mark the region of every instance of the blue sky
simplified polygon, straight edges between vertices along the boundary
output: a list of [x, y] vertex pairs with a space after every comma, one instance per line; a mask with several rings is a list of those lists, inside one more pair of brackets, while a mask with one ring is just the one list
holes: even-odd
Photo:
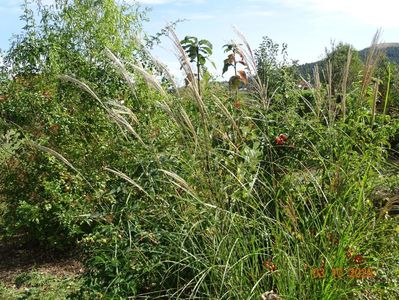
[[[288, 52], [291, 59], [298, 59], [301, 63], [314, 61], [320, 58], [324, 51], [325, 47], [330, 45], [331, 40], [349, 42], [357, 49], [361, 49], [369, 45], [373, 35], [378, 28], [382, 28], [382, 41], [387, 42], [399, 42], [399, 18], [396, 14], [399, 10], [399, 0], [381, 0], [377, 1], [361, 0], [212, 0], [140, 0], [141, 4], [152, 9], [149, 14], [150, 22], [145, 24], [145, 30], [151, 33], [156, 33], [169, 22], [179, 19], [188, 19], [177, 26], [177, 33], [182, 39], [186, 35], [193, 35], [210, 40], [214, 47], [213, 60], [217, 63], [218, 69], [214, 74], [220, 74], [220, 70], [224, 56], [221, 46], [232, 39], [237, 39], [231, 26], [235, 25], [247, 38], [253, 48], [257, 47], [265, 34], [278, 43], [284, 42], [288, 44]], [[8, 41], [13, 33], [18, 33], [22, 25], [19, 20], [21, 0], [0, 0], [0, 48], [4, 49], [8, 47]], [[171, 52], [173, 48], [166, 38], [160, 47], [154, 50], [154, 55], [169, 66], [173, 73], [178, 72], [178, 65], [175, 58]]]

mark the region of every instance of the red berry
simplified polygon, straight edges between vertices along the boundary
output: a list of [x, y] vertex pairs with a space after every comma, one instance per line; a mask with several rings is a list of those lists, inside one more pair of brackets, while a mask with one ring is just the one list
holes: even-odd
[[356, 264], [360, 264], [363, 260], [363, 259], [362, 255], [359, 254], [355, 256], [354, 255], [353, 260]]
[[280, 134], [279, 137], [281, 139], [285, 142], [289, 139], [288, 138], [285, 134]]
[[278, 145], [283, 145], [284, 144], [284, 140], [279, 137], [278, 137], [275, 139], [275, 143]]
[[271, 272], [273, 272], [277, 270], [277, 268], [276, 263], [275, 265], [272, 261], [272, 259], [267, 259], [269, 260], [264, 261], [263, 266], [264, 264], [264, 267], [268, 269]]

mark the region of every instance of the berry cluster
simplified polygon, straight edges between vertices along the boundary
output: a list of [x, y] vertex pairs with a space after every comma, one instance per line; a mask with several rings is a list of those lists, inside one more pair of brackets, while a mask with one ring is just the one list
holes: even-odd
[[288, 137], [284, 134], [280, 134], [277, 138], [276, 136], [275, 143], [278, 145], [283, 145], [288, 141]]

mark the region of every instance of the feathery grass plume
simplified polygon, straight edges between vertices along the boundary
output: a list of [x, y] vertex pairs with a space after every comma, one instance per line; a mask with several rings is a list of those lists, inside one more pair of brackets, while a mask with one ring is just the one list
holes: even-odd
[[319, 68], [317, 64], [316, 64], [314, 68], [313, 74], [314, 74], [314, 84], [316, 111], [317, 116], [320, 117], [321, 110], [322, 106], [322, 100], [321, 85]]
[[128, 63], [129, 67], [130, 66], [143, 77], [147, 84], [151, 86], [161, 93], [163, 96], [167, 97], [167, 95], [164, 89], [163, 88], [154, 76], [148, 73], [143, 67], [137, 65], [131, 64], [133, 63]]
[[[184, 72], [185, 73], [187, 78], [195, 78], [195, 75], [191, 67], [190, 61], [187, 55], [187, 54], [181, 45], [179, 38], [178, 38], [176, 33], [172, 27], [168, 27], [169, 38], [170, 38], [175, 48], [175, 54], [180, 64], [181, 68]], [[189, 82], [191, 82], [191, 88], [197, 91], [198, 94], [198, 88], [197, 84], [198, 83], [193, 80]]]
[[181, 108], [180, 106], [180, 110], [179, 110], [183, 120], [192, 136], [194, 140], [197, 149], [198, 143], [198, 137], [196, 133], [196, 131], [188, 115], [182, 106]]
[[162, 102], [157, 102], [157, 106], [163, 110], [173, 121], [176, 125], [181, 126], [181, 124], [178, 119], [174, 112], [173, 112], [171, 108], [167, 102], [163, 100]]
[[342, 92], [342, 106], [341, 108], [343, 116], [343, 120], [347, 119], [346, 118], [346, 99], [347, 85], [350, 67], [350, 65], [352, 57], [352, 52], [350, 47], [348, 48], [347, 59], [343, 75], [342, 84], [342, 88], [341, 86]]
[[175, 173], [167, 170], [160, 169], [164, 174], [172, 178], [173, 180], [171, 181], [172, 183], [186, 192], [201, 204], [207, 207], [224, 211], [226, 210], [220, 208], [217, 206], [203, 201], [199, 199], [195, 192], [184, 179]]
[[372, 77], [376, 68], [378, 64], [378, 62], [381, 56], [381, 49], [379, 49], [380, 37], [381, 33], [381, 29], [379, 29], [375, 34], [372, 40], [371, 46], [370, 46], [364, 67], [363, 74], [363, 78], [361, 88], [361, 96], [363, 100], [365, 95], [366, 95], [367, 89], [372, 79]]
[[330, 60], [329, 60], [326, 67], [327, 78], [328, 90], [327, 88], [328, 94], [328, 98], [331, 98], [333, 96], [332, 83], [332, 72], [333, 72], [332, 68], [332, 64]]
[[[139, 66], [129, 62], [127, 64], [130, 66], [143, 77], [146, 83], [151, 86], [157, 90], [164, 96], [166, 96], [166, 93], [162, 87], [155, 78], [144, 69], [143, 66]], [[126, 69], [123, 63], [107, 48], [105, 50], [106, 55], [110, 58], [116, 67], [117, 70], [122, 74], [132, 90], [134, 93], [134, 82], [132, 74], [129, 73]]]
[[116, 101], [108, 101], [106, 104], [109, 106], [113, 113], [117, 114], [124, 115], [128, 116], [133, 123], [138, 124], [139, 122], [138, 118], [137, 117], [129, 108], [124, 105], [121, 104]]
[[144, 142], [140, 136], [135, 130], [131, 124], [121, 115], [110, 109], [107, 109], [109, 115], [113, 121], [127, 129], [136, 139], [138, 139], [141, 144], [145, 147], [147, 147], [147, 146]]
[[239, 31], [237, 27], [233, 26], [234, 31], [241, 40], [245, 46], [245, 49], [241, 48], [239, 44], [236, 45], [238, 49], [243, 56], [244, 61], [252, 78], [254, 79], [254, 83], [255, 89], [260, 99], [265, 104], [265, 108], [268, 109], [270, 104], [267, 95], [267, 89], [262, 82], [258, 74], [257, 70], [257, 66], [256, 59], [252, 50], [249, 43], [243, 34]]
[[62, 80], [73, 83], [88, 93], [96, 100], [97, 100], [104, 109], [108, 110], [108, 109], [104, 104], [93, 90], [85, 83], [79, 80], [68, 75], [61, 75], [57, 77], [61, 80]]
[[182, 131], [182, 135], [186, 134], [187, 130], [191, 133], [191, 137], [192, 137], [195, 143], [196, 147], [198, 146], [198, 136], [193, 124], [190, 119], [188, 115], [184, 110], [183, 107], [180, 107], [179, 115], [172, 111], [171, 106], [170, 108], [169, 104], [165, 101], [161, 102], [156, 103], [173, 121]]
[[[207, 107], [205, 104], [202, 97], [199, 92], [199, 87], [195, 80], [193, 80], [188, 84], [188, 88], [191, 90], [194, 99], [198, 107], [201, 117], [204, 133], [204, 147], [202, 147], [203, 152], [205, 157], [205, 167], [209, 172], [211, 168], [210, 165], [209, 152], [210, 154], [209, 144], [208, 119], [207, 121], [208, 115]], [[195, 78], [194, 74], [191, 67], [187, 54], [181, 45], [180, 41], [172, 27], [168, 27], [169, 38], [170, 38], [174, 46], [176, 51], [176, 55], [181, 65], [181, 69], [183, 69], [185, 73], [187, 78]]]
[[335, 118], [335, 105], [334, 92], [332, 88], [332, 73], [333, 75], [332, 64], [330, 60], [329, 60], [327, 64], [327, 68], [326, 73], [327, 71], [328, 89], [328, 96], [327, 94], [328, 102], [328, 112], [329, 124], [332, 125]]
[[373, 94], [373, 98], [371, 110], [372, 116], [371, 126], [373, 127], [374, 125], [376, 113], [376, 109], [379, 92], [379, 79], [377, 79], [374, 85]]
[[149, 50], [145, 47], [141, 41], [142, 40], [136, 39], [137, 44], [141, 47], [141, 49], [146, 55], [154, 64], [165, 76], [167, 80], [171, 83], [178, 96], [180, 96], [179, 90], [173, 75], [170, 73], [168, 67], [163, 63], [154, 57]]
[[[182, 47], [178, 38], [175, 32], [171, 26], [168, 29], [169, 34], [169, 38], [170, 38], [175, 48], [176, 52], [176, 56], [180, 63], [182, 69], [186, 75], [187, 78], [195, 78], [195, 76], [186, 52]], [[197, 83], [195, 80], [191, 80], [188, 85], [196, 101], [201, 113], [204, 124], [206, 123], [207, 108], [199, 92], [199, 88]]]
[[110, 49], [106, 48], [105, 49], [104, 51], [106, 55], [111, 60], [115, 68], [124, 78], [132, 92], [135, 97], [136, 97], [135, 84], [132, 74], [129, 73], [126, 69], [122, 62], [114, 55]]
[[31, 141], [29, 141], [28, 144], [35, 148], [39, 150], [47, 153], [53, 156], [62, 162], [69, 167], [79, 175], [93, 190], [94, 188], [87, 179], [83, 176], [81, 172], [74, 167], [66, 158], [54, 150], [50, 148], [37, 144]]
[[[76, 84], [95, 98], [107, 112], [111, 118], [112, 119], [118, 124], [122, 125], [123, 126], [134, 136], [139, 140], [141, 144], [146, 147], [146, 145], [144, 142], [128, 121], [117, 111], [119, 110], [114, 110], [111, 108], [107, 107], [93, 91], [84, 83], [74, 78], [67, 75], [61, 75], [63, 76], [59, 76], [59, 78]], [[124, 114], [128, 113], [130, 117], [134, 119], [134, 115], [133, 113], [129, 114], [126, 110], [122, 113]]]
[[107, 167], [104, 167], [104, 171], [105, 170], [114, 174], [118, 176], [131, 184], [137, 188], [147, 196], [152, 199], [153, 197], [146, 192], [141, 186], [128, 176], [122, 172], [118, 170], [111, 169]]
[[387, 69], [388, 74], [387, 85], [385, 96], [384, 103], [383, 114], [386, 115], [387, 111], [388, 104], [390, 91], [391, 81], [392, 72], [391, 70], [391, 66], [392, 65], [388, 64]]
[[[175, 53], [176, 56], [180, 63], [181, 67], [187, 76], [191, 78], [195, 78], [195, 76], [193, 70], [192, 70], [190, 62], [187, 55], [185, 51], [181, 45], [179, 38], [178, 38], [176, 33], [172, 27], [168, 28], [169, 33], [169, 37], [171, 40], [174, 46], [177, 53]], [[197, 88], [198, 90], [197, 83], [193, 82], [193, 88]]]
[[194, 195], [194, 191], [182, 177], [173, 172], [161, 169], [159, 170], [163, 172], [163, 173], [174, 179], [174, 183], [179, 187], [193, 195]]

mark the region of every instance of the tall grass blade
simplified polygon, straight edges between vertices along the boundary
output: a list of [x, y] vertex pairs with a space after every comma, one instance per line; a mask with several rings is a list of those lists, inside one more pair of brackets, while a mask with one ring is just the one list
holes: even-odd
[[343, 120], [345, 121], [346, 117], [346, 104], [347, 92], [347, 88], [349, 73], [352, 56], [352, 52], [350, 47], [348, 48], [347, 59], [343, 75], [342, 84], [342, 88], [341, 86], [342, 92], [342, 106], [341, 108], [343, 116]]

